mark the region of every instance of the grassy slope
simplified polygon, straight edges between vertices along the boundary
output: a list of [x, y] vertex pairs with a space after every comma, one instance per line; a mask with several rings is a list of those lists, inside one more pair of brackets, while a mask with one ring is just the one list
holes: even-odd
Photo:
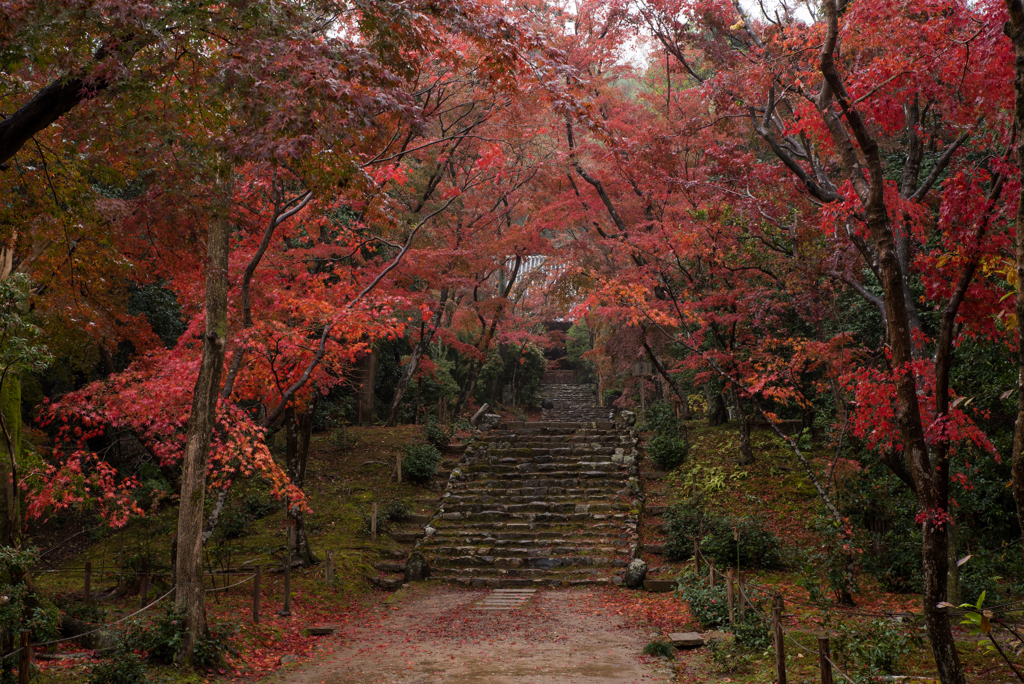
[[[734, 515], [759, 515], [782, 542], [788, 569], [745, 573], [749, 583], [760, 586], [767, 594], [781, 593], [788, 598], [786, 626], [807, 649], [817, 652], [816, 635], [827, 628], [834, 629], [841, 622], [853, 627], [862, 627], [875, 618], [855, 613], [921, 612], [920, 596], [885, 592], [872, 577], [859, 572], [855, 610], [825, 609], [802, 604], [811, 603], [809, 592], [801, 585], [813, 580], [827, 596], [824, 568], [817, 564], [809, 573], [802, 567], [807, 552], [815, 552], [821, 541], [815, 530], [818, 498], [801, 464], [781, 439], [767, 429], [756, 429], [752, 437], [756, 461], [753, 465], [737, 466], [739, 437], [734, 425], [711, 428], [695, 422], [691, 424], [689, 461], [678, 471], [670, 474], [657, 471], [648, 460], [643, 463], [648, 504], [671, 504], [695, 490], [702, 490], [715, 507]], [[679, 666], [680, 682], [721, 681], [724, 676], [735, 682], [773, 681], [774, 655], [735, 653], [715, 664], [706, 649], [682, 654]], [[983, 655], [970, 637], [958, 630], [957, 639], [962, 641], [960, 652], [971, 682], [1004, 683], [1014, 676], [997, 658]], [[816, 658], [788, 643], [789, 675], [793, 681], [818, 681]], [[929, 649], [923, 645], [901, 660], [901, 670], [906, 674], [928, 677], [935, 672]], [[673, 563], [648, 555], [652, 577], [673, 578], [690, 568], [691, 562]], [[831, 464], [833, 455], [819, 445], [809, 451], [816, 471], [824, 474]], [[678, 614], [671, 598], [650, 597], [641, 608], [648, 614], [658, 614], [657, 603], [662, 602], [664, 615]], [[656, 518], [643, 526], [642, 541], [648, 545], [665, 541]], [[686, 614], [664, 628], [689, 629], [698, 627], [691, 617]]]

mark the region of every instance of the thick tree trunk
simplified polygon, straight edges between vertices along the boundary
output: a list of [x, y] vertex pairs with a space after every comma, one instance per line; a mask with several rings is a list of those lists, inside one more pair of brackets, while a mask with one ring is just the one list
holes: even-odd
[[227, 282], [232, 186], [231, 171], [228, 167], [218, 185], [219, 196], [213, 206], [207, 243], [206, 286], [206, 324], [201, 365], [195, 386], [191, 413], [188, 421], [182, 479], [177, 537], [176, 580], [176, 607], [185, 613], [187, 630], [178, 654], [178, 661], [191, 665], [197, 639], [207, 632], [202, 562], [202, 536], [207, 464], [225, 355], [228, 329], [227, 308]]
[[405, 392], [417, 369], [420, 361], [424, 353], [429, 346], [438, 327], [446, 305], [449, 290], [445, 286], [440, 293], [440, 301], [429, 322], [413, 350], [396, 387], [386, 423], [386, 427], [392, 427], [396, 424], [397, 411]]
[[21, 539], [21, 507], [18, 486], [18, 460], [20, 456], [22, 426], [20, 380], [18, 374], [8, 371], [5, 377], [0, 376], [0, 445], [0, 486], [3, 492], [3, 512], [0, 518], [0, 546], [19, 547]]
[[727, 409], [720, 390], [714, 383], [708, 382], [703, 388], [707, 404], [707, 413], [706, 418], [708, 426], [714, 427], [728, 423], [728, 416]]
[[[1021, 533], [1024, 537], [1024, 186], [1022, 186], [1018, 203], [1015, 222], [1016, 238], [1016, 311], [1018, 338], [1018, 384], [1017, 388], [1018, 412], [1015, 424], [1012, 459], [1012, 483]], [[1006, 0], [1010, 20], [1003, 28], [1014, 44], [1015, 54], [1014, 69], [1016, 142], [1017, 164], [1024, 176], [1024, 4], [1019, 0]], [[1020, 548], [1024, 554], [1024, 543]]]
[[[312, 418], [315, 405], [311, 405], [302, 413], [297, 415], [293, 408], [287, 408], [285, 418], [286, 440], [286, 456], [289, 478], [296, 487], [303, 489], [309, 450], [312, 427]], [[298, 506], [288, 505], [288, 517], [296, 520], [294, 554], [299, 556], [308, 567], [320, 561], [312, 550], [304, 526], [304, 519], [302, 511]]]

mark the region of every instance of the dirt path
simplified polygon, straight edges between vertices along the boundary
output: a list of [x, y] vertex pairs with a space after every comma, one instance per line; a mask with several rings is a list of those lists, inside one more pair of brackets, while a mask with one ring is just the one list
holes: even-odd
[[650, 636], [623, 624], [623, 620], [601, 604], [597, 590], [541, 590], [519, 610], [487, 612], [475, 610], [473, 604], [484, 598], [488, 592], [419, 587], [385, 606], [376, 623], [353, 627], [327, 640], [318, 655], [300, 666], [286, 665], [270, 682], [294, 684], [367, 684], [379, 682], [390, 684], [606, 684], [659, 683], [672, 681], [670, 668], [639, 653]]

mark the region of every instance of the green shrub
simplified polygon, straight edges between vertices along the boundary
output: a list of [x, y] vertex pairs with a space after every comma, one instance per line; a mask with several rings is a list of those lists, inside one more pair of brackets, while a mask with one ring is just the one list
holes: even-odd
[[705, 511], [703, 501], [697, 497], [682, 501], [672, 506], [667, 509], [664, 516], [665, 520], [666, 540], [664, 547], [664, 552], [667, 559], [674, 561], [688, 560], [693, 554], [693, 541], [701, 539], [713, 523]]
[[168, 664], [173, 663], [184, 639], [186, 618], [184, 611], [177, 611], [172, 605], [163, 612], [149, 629], [142, 629], [133, 634], [129, 643], [132, 648], [146, 650], [151, 658], [159, 662]]
[[[721, 515], [713, 518], [709, 530], [701, 540], [700, 547], [702, 554], [712, 558], [722, 567], [733, 566], [738, 562], [743, 568], [772, 568], [781, 566], [780, 546], [777, 537], [765, 528], [763, 521], [755, 517], [747, 516], [737, 518]], [[734, 528], [739, 534], [739, 542], [736, 542]]]
[[416, 482], [424, 482], [429, 480], [437, 471], [442, 458], [438, 450], [432, 444], [413, 444], [406, 448], [406, 455], [402, 465], [402, 472], [410, 480]]
[[[666, 512], [666, 540], [664, 551], [668, 560], [685, 560], [693, 556], [693, 541], [697, 539], [703, 555], [713, 559], [721, 568], [735, 566], [738, 558], [741, 568], [768, 568], [781, 566], [782, 560], [779, 541], [764, 525], [762, 521], [753, 517], [735, 517], [709, 511], [701, 497], [693, 497], [671, 506]], [[734, 528], [739, 531], [738, 556]]]
[[662, 470], [673, 470], [684, 462], [688, 453], [688, 444], [684, 436], [684, 427], [679, 420], [675, 418], [674, 408], [665, 402], [660, 401], [651, 405], [644, 414], [643, 428], [650, 432], [654, 432], [655, 436], [648, 440], [645, 445], [645, 450], [649, 458]]
[[759, 651], [766, 651], [773, 644], [773, 634], [771, 626], [753, 611], [749, 611], [743, 620], [737, 620], [732, 629], [736, 643], [748, 649]]
[[388, 521], [400, 523], [406, 521], [412, 513], [412, 509], [406, 502], [399, 500], [392, 500], [384, 504], [379, 514]]
[[908, 633], [902, 626], [889, 620], [879, 619], [873, 621], [866, 626], [858, 628], [843, 624], [839, 625], [839, 635], [832, 640], [833, 653], [841, 668], [860, 682], [873, 682], [880, 675], [890, 675], [899, 674], [899, 662], [902, 657], [910, 653], [921, 644], [921, 639]]
[[[405, 522], [412, 513], [411, 507], [406, 503], [400, 500], [391, 500], [384, 503], [378, 508], [377, 529], [378, 534], [388, 531], [392, 524]], [[371, 534], [371, 513], [363, 508], [361, 533], [368, 538]]]
[[[142, 628], [137, 625], [128, 631], [123, 640], [122, 650], [146, 650], [151, 659], [162, 663], [171, 664], [180, 650], [186, 633], [185, 624], [185, 613], [171, 606], [161, 614], [151, 628]], [[198, 667], [211, 667], [221, 662], [221, 655], [226, 649], [233, 628], [227, 623], [211, 624], [208, 637], [199, 637], [193, 650], [193, 664]]]
[[683, 464], [688, 453], [688, 445], [684, 438], [677, 436], [672, 436], [664, 434], [658, 434], [646, 443], [645, 448], [647, 455], [658, 468], [665, 471], [672, 470]]
[[251, 519], [248, 511], [243, 508], [237, 508], [231, 507], [223, 511], [217, 526], [216, 533], [222, 538], [227, 540], [240, 538], [247, 533]]
[[723, 584], [719, 583], [712, 590], [703, 578], [692, 575], [680, 582], [679, 597], [690, 606], [691, 613], [704, 629], [716, 629], [728, 625], [728, 600], [726, 590]]
[[673, 659], [675, 654], [673, 645], [669, 642], [660, 640], [651, 640], [643, 649], [643, 654], [650, 656], [662, 658]]
[[268, 490], [258, 490], [247, 493], [243, 498], [243, 509], [254, 519], [258, 519], [270, 514], [280, 509], [282, 506], [281, 502], [273, 498]]
[[119, 648], [111, 658], [94, 666], [90, 671], [89, 684], [145, 684], [149, 681], [146, 675], [146, 670], [140, 658], [130, 651]]
[[431, 416], [423, 427], [424, 434], [429, 443], [440, 449], [449, 445], [458, 428], [454, 425], [449, 423], [441, 423]]

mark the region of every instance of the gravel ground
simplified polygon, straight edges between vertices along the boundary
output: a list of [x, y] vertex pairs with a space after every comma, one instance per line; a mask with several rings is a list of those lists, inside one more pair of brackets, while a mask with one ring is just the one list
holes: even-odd
[[457, 684], [619, 684], [671, 682], [673, 670], [665, 663], [642, 656], [640, 651], [651, 636], [624, 625], [622, 618], [601, 604], [598, 594], [584, 589], [539, 591], [522, 608], [508, 611], [479, 612], [474, 607], [488, 592], [460, 590], [441, 587], [418, 587], [403, 591], [385, 606], [376, 620], [327, 638], [314, 659], [285, 666], [266, 682], [297, 684]]

